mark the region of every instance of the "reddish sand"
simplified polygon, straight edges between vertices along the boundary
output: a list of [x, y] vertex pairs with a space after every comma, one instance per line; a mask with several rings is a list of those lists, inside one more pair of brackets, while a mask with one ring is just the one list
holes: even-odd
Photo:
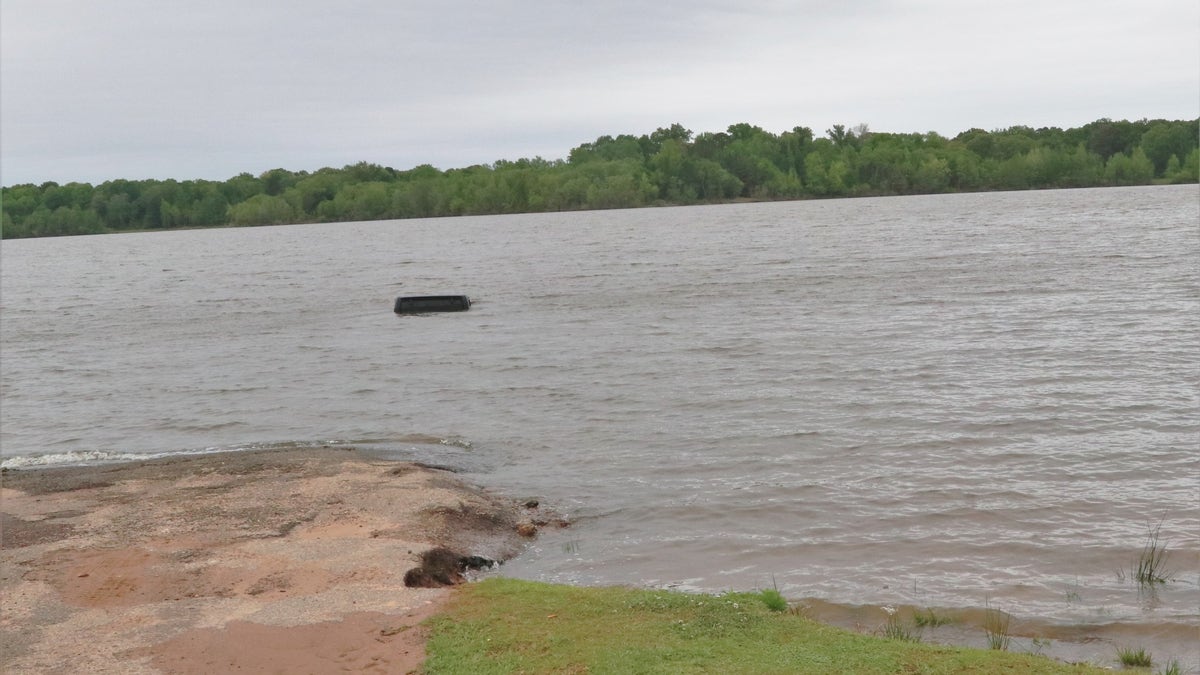
[[420, 565], [420, 555], [435, 546], [498, 560], [513, 556], [530, 530], [530, 513], [460, 482], [447, 472], [377, 459], [340, 449], [225, 453], [117, 465], [4, 472], [0, 490], [0, 595], [0, 664], [11, 673], [313, 673], [358, 672], [404, 673], [416, 670], [424, 658], [424, 629], [417, 625], [440, 607], [450, 589], [405, 587], [404, 574]]

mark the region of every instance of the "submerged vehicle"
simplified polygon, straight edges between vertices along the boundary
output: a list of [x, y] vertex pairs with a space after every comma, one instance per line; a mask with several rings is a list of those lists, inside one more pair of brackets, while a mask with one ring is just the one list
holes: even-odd
[[469, 309], [471, 304], [470, 298], [465, 295], [435, 295], [431, 296], [402, 296], [395, 299], [394, 312], [398, 314], [418, 314], [434, 312], [448, 312], [465, 311]]

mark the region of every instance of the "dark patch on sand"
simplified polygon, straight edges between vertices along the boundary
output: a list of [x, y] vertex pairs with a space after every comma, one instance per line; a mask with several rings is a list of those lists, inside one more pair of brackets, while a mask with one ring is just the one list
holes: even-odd
[[0, 548], [18, 548], [65, 539], [73, 533], [75, 528], [72, 524], [47, 522], [51, 517], [37, 521], [29, 521], [18, 518], [7, 513], [0, 513]]

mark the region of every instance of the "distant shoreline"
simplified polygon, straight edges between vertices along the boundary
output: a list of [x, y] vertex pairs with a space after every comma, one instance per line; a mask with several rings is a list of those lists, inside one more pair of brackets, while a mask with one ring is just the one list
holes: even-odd
[[778, 134], [747, 124], [732, 124], [725, 131], [696, 133], [677, 124], [642, 135], [603, 136], [572, 149], [567, 159], [523, 158], [443, 171], [426, 164], [405, 171], [366, 162], [314, 171], [276, 168], [255, 176], [246, 172], [225, 180], [109, 180], [95, 186], [80, 182], [13, 185], [3, 188], [0, 234], [5, 239], [134, 231], [576, 211], [763, 201], [1191, 183], [1200, 182], [1200, 120], [1100, 120], [1073, 129], [1016, 127], [992, 131], [970, 129], [948, 139], [935, 133], [890, 133], [836, 125], [818, 138], [810, 128], [798, 126]]

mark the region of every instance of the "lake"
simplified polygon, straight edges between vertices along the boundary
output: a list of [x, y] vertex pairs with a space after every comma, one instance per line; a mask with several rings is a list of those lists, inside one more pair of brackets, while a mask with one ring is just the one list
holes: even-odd
[[[166, 232], [5, 241], [0, 249], [0, 443], [7, 468], [256, 447], [359, 444], [389, 456], [453, 466], [472, 481], [513, 497], [535, 497], [571, 516], [573, 527], [544, 535], [503, 573], [554, 582], [637, 585], [711, 591], [776, 587], [818, 617], [867, 630], [884, 621], [881, 604], [977, 613], [984, 605], [1013, 614], [1014, 628], [1063, 641], [1067, 657], [1127, 643], [1195, 665], [1200, 580], [1200, 189], [1191, 185], [833, 200]], [[1172, 581], [1146, 592], [1128, 577], [1150, 533], [1157, 528], [1169, 548]], [[469, 312], [398, 317], [391, 310], [396, 295], [461, 294], [475, 301]]]

